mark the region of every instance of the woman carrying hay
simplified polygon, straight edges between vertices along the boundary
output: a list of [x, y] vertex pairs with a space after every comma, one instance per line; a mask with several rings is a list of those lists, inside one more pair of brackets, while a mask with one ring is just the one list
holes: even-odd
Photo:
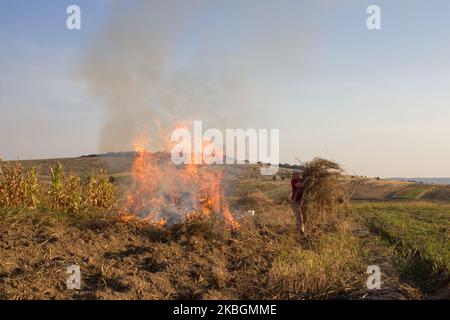
[[309, 178], [309, 177], [305, 179], [301, 173], [301, 172], [296, 170], [292, 173], [291, 186], [292, 188], [291, 205], [296, 221], [296, 227], [298, 232], [303, 236], [305, 235], [305, 226], [307, 219], [306, 211], [304, 207], [304, 201], [302, 201], [305, 189], [305, 186]]
[[332, 161], [320, 158], [314, 158], [313, 160], [302, 164], [302, 170], [293, 172], [291, 181], [292, 189], [292, 209], [297, 221], [297, 229], [303, 237], [305, 230], [305, 226], [307, 218], [313, 218], [314, 227], [319, 227], [327, 230], [337, 227], [339, 220], [338, 216], [350, 212], [349, 198], [345, 182], [344, 172], [340, 165]]

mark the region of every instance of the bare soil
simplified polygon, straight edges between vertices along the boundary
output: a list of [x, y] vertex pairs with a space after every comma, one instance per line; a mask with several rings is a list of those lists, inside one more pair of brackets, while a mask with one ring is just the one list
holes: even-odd
[[[136, 223], [125, 223], [112, 218], [100, 217], [88, 218], [83, 221], [56, 220], [51, 218], [28, 216], [20, 218], [8, 218], [0, 223], [0, 299], [242, 299], [271, 298], [270, 293], [264, 291], [264, 282], [274, 253], [267, 244], [274, 235], [261, 229], [261, 237], [249, 239], [244, 233], [236, 236], [226, 231], [222, 222], [214, 221], [188, 223], [168, 230]], [[68, 290], [66, 286], [67, 267], [74, 264], [80, 266], [82, 282], [81, 290]]]

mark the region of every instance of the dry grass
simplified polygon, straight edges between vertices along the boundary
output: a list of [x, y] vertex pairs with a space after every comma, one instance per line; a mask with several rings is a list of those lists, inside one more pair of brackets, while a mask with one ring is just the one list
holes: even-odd
[[313, 242], [308, 250], [294, 244], [291, 239], [286, 239], [273, 263], [269, 277], [269, 285], [272, 292], [278, 292], [277, 298], [287, 299], [304, 298], [324, 298], [342, 293], [360, 287], [362, 280], [362, 272], [363, 257], [360, 241], [349, 233], [330, 233], [322, 235]]
[[[266, 205], [263, 210], [258, 210], [254, 219], [250, 218], [244, 219], [238, 240], [243, 239], [239, 246], [235, 247], [236, 263], [242, 268], [238, 281], [242, 291], [246, 291], [247, 295], [242, 298], [296, 299], [328, 298], [342, 294], [353, 289], [361, 287], [364, 274], [364, 265], [365, 253], [358, 238], [352, 235], [352, 226], [348, 220], [341, 221], [339, 230], [319, 232], [312, 234], [309, 238], [299, 241], [294, 225], [294, 219], [289, 206]], [[256, 292], [248, 288], [264, 288], [264, 292]]]

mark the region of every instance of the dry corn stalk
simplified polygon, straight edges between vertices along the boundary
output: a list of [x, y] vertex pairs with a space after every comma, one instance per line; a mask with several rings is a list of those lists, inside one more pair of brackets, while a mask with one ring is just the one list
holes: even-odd
[[53, 209], [60, 209], [63, 204], [63, 200], [64, 196], [62, 188], [63, 188], [63, 176], [62, 165], [59, 161], [54, 168], [50, 166], [51, 179], [52, 179], [50, 188], [47, 193], [50, 197], [50, 204]]
[[38, 199], [39, 187], [39, 183], [37, 177], [37, 171], [35, 167], [32, 168], [26, 172], [26, 175], [23, 181], [22, 180], [23, 185], [22, 186], [24, 194], [24, 204], [27, 208], [34, 209], [36, 208], [39, 202]]
[[110, 181], [108, 176], [104, 170], [97, 174], [92, 174], [89, 179], [88, 183], [83, 183], [80, 177], [72, 173], [66, 179], [60, 162], [54, 168], [50, 168], [52, 179], [52, 184], [48, 193], [50, 196], [51, 204], [54, 209], [62, 210], [68, 212], [77, 212], [83, 210], [94, 208], [99, 209], [111, 209], [116, 202], [117, 196], [117, 187]]
[[35, 209], [38, 203], [38, 195], [39, 187], [36, 170], [35, 168], [29, 169], [28, 171], [24, 172], [23, 166], [19, 163], [8, 163], [3, 166], [0, 166], [0, 206], [9, 208], [10, 207], [24, 208]]
[[92, 207], [104, 209], [108, 210], [112, 208], [116, 202], [117, 194], [117, 187], [111, 182], [109, 177], [103, 169], [97, 174], [93, 174], [90, 176], [87, 188], [87, 197], [88, 205]]
[[20, 162], [3, 164], [0, 164], [0, 207], [13, 208], [21, 208], [36, 209], [39, 204], [58, 210], [66, 212], [78, 212], [83, 210], [92, 209], [109, 210], [115, 205], [117, 197], [117, 188], [110, 180], [106, 172], [101, 170], [99, 174], [92, 174], [88, 181], [84, 183], [78, 175], [71, 173], [67, 177], [64, 173], [62, 165], [59, 161], [54, 167], [50, 167], [51, 179], [50, 185], [41, 193], [41, 188], [38, 180], [36, 168], [25, 170]]

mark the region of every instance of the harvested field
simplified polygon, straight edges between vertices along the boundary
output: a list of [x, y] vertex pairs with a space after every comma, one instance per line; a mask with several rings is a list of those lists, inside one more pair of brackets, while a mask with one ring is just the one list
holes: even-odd
[[[213, 215], [164, 228], [138, 221], [123, 222], [116, 208], [97, 209], [89, 207], [76, 211], [66, 211], [46, 206], [35, 208], [2, 208], [0, 214], [0, 299], [335, 299], [400, 299], [447, 298], [447, 229], [449, 204], [425, 201], [399, 201], [355, 202], [339, 220], [339, 228], [328, 229], [314, 227], [319, 219], [311, 225], [305, 239], [299, 240], [289, 202], [290, 169], [281, 169], [280, 174], [284, 179], [260, 176], [258, 166], [252, 165], [226, 166], [224, 179], [225, 195], [240, 226], [237, 232], [228, 231], [223, 220]], [[375, 262], [381, 266], [386, 287], [380, 291], [368, 290], [365, 283], [367, 266]], [[80, 175], [82, 181], [92, 173], [88, 167], [105, 160], [92, 157], [74, 159], [75, 166], [72, 171], [70, 158], [62, 162], [65, 169]], [[129, 168], [122, 167], [110, 173], [117, 188], [122, 200], [130, 182]], [[67, 290], [67, 268], [71, 265], [79, 265], [81, 272], [81, 290]], [[51, 179], [50, 170], [37, 175], [50, 183]], [[404, 184], [392, 183], [396, 189]], [[133, 164], [120, 158], [119, 162]], [[24, 168], [36, 166], [25, 163]], [[58, 163], [52, 160], [44, 163]]]

